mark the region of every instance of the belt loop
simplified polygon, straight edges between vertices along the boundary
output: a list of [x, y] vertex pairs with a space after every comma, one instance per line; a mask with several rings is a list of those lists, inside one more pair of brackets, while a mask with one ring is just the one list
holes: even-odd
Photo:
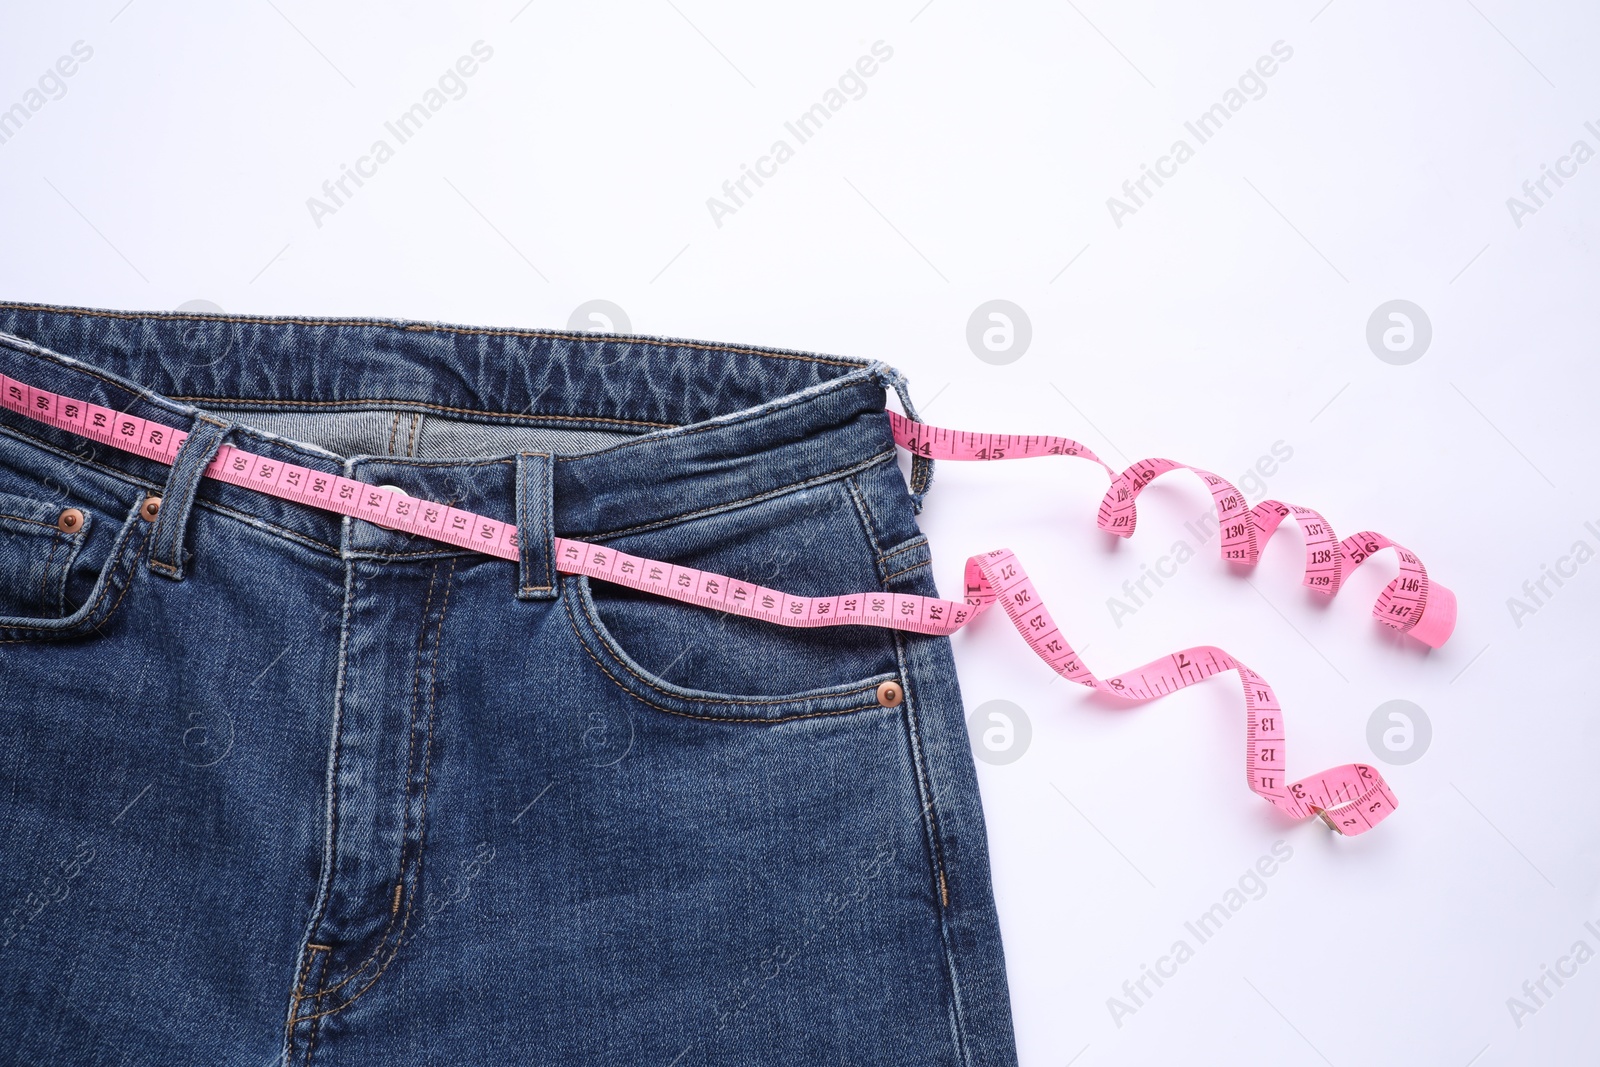
[[517, 473], [517, 536], [519, 551], [519, 579], [517, 597], [524, 600], [555, 599], [560, 592], [554, 565], [553, 537], [553, 456], [547, 452], [523, 452], [518, 454]]
[[[914, 453], [911, 459], [911, 472], [909, 488], [914, 514], [922, 510], [925, 495], [931, 486], [933, 471], [933, 460]], [[892, 386], [898, 395], [904, 415], [913, 422], [922, 422], [911, 401], [908, 382], [902, 373], [891, 367], [881, 365], [880, 375], [885, 383]]]
[[220, 421], [202, 413], [197, 415], [192, 429], [179, 448], [163, 492], [151, 537], [150, 569], [173, 580], [183, 580], [185, 559], [190, 555], [185, 548], [187, 521], [202, 473], [215, 457], [226, 436], [234, 428], [232, 423]]

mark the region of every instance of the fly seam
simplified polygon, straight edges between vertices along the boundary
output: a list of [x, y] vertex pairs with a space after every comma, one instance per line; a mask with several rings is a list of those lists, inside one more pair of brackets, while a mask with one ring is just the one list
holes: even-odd
[[[455, 565], [453, 560], [446, 578], [441, 611], [435, 631], [435, 644], [431, 668], [428, 733], [424, 765], [423, 802], [419, 820], [419, 838], [416, 863], [416, 880], [419, 885], [422, 860], [422, 845], [425, 840], [426, 808], [431, 762], [432, 733], [436, 707], [437, 673], [438, 654], [442, 643], [442, 630], [450, 599], [451, 585]], [[404, 943], [404, 935], [415, 908], [418, 893], [414, 892], [406, 900], [405, 914], [392, 951], [367, 984], [340, 1004], [300, 1017], [299, 1021], [316, 1020], [343, 1010], [370, 991], [397, 957]], [[320, 997], [330, 990], [324, 990]]]
[[[360, 975], [382, 952], [393, 931], [396, 914], [392, 911], [382, 939], [372, 953], [336, 984], [322, 987], [312, 998], [320, 998], [338, 990]], [[413, 688], [408, 736], [408, 751], [405, 766], [408, 800], [410, 793], [409, 783], [414, 757], [417, 709], [420, 702], [420, 669], [413, 672]], [[423, 621], [417, 644], [417, 656], [419, 664], [424, 653], [427, 633], [427, 621], [438, 577], [438, 566], [434, 565], [424, 606]], [[406, 854], [410, 823], [410, 802], [404, 807], [398, 880], [403, 883], [406, 867]]]

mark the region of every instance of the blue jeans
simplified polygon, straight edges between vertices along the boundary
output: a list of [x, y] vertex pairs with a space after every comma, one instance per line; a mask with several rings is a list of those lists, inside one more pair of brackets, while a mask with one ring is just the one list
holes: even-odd
[[[810, 596], [871, 589], [937, 594], [883, 409], [900, 376], [880, 363], [748, 347], [410, 323], [138, 314], [0, 304], [0, 374], [192, 432], [172, 468], [0, 411], [0, 1060], [9, 1064], [445, 1065], [1004, 1065], [1016, 1062], [982, 815], [949, 640], [861, 627], [790, 630], [552, 572], [546, 551], [507, 563], [198, 476], [222, 442], [518, 523], [524, 537], [572, 536]], [[904, 701], [880, 705], [882, 682], [901, 683]]]

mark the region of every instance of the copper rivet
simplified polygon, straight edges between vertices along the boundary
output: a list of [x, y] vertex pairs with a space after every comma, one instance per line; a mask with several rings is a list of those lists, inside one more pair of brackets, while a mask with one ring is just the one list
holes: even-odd
[[887, 681], [879, 685], [877, 692], [877, 699], [881, 706], [888, 707], [896, 707], [901, 703], [903, 696], [903, 690], [897, 682]]
[[76, 532], [82, 528], [84, 521], [84, 514], [77, 508], [68, 508], [59, 513], [57, 525], [60, 531], [71, 534]]
[[150, 496], [145, 499], [140, 509], [140, 513], [143, 518], [148, 521], [154, 521], [157, 517], [161, 506], [162, 500], [160, 496]]

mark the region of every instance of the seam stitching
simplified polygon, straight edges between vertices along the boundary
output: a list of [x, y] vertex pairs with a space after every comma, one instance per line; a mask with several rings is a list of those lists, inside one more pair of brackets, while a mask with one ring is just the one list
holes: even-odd
[[[196, 321], [220, 324], [285, 325], [323, 328], [356, 326], [406, 332], [435, 332], [469, 336], [506, 337], [594, 342], [596, 335], [498, 328], [479, 328], [421, 323], [399, 323], [379, 320], [341, 319], [325, 320], [217, 315], [184, 315], [156, 312], [147, 313], [115, 312], [93, 309], [64, 309], [50, 306], [0, 301], [0, 308], [60, 315], [108, 318], [129, 321]], [[630, 345], [672, 347], [703, 351], [727, 352], [852, 367], [867, 366], [861, 362], [792, 353], [781, 353], [741, 347], [679, 340], [621, 336], [615, 339]]]
[[339, 400], [304, 400], [285, 398], [218, 397], [177, 394], [168, 398], [190, 404], [209, 404], [227, 408], [240, 407], [326, 407], [362, 410], [372, 409], [383, 410], [396, 408], [409, 411], [414, 409], [527, 421], [599, 422], [618, 425], [649, 427], [653, 429], [674, 429], [680, 424], [597, 416], [528, 412], [502, 412], [437, 404], [425, 401], [383, 397], [373, 398], [362, 397]]
[[[924, 798], [924, 832], [935, 874], [935, 885], [942, 910], [948, 909], [948, 892], [936, 805], [936, 797], [925, 768], [919, 723], [906, 650], [906, 634], [897, 630], [891, 632], [903, 690], [903, 698], [900, 707], [911, 747], [913, 768], [920, 800]], [[849, 482], [852, 499], [869, 540], [875, 551], [879, 551], [870, 505], [855, 480]], [[887, 569], [879, 562], [880, 576]]]
[[[523, 546], [519, 558], [519, 571], [526, 572], [533, 569], [527, 565], [535, 546], [530, 538], [536, 533], [544, 562], [543, 575], [546, 584], [535, 585], [527, 580], [533, 576], [525, 573], [520, 588], [524, 593], [547, 592], [554, 588], [555, 572], [553, 557], [553, 470], [552, 453], [547, 451], [526, 451], [518, 454], [516, 490], [518, 514], [519, 543]], [[544, 461], [531, 473], [521, 457], [541, 457]]]
[[[182, 407], [186, 405], [165, 404], [161, 401], [184, 401], [190, 398], [165, 395], [133, 388], [115, 380], [87, 365], [78, 363], [65, 363], [51, 355], [23, 351], [0, 342], [0, 349], [43, 360], [65, 373], [82, 374], [95, 379], [107, 386], [128, 395], [130, 402], [143, 402], [161, 409], [163, 414], [181, 418], [191, 416], [222, 426], [227, 425], [197, 410], [173, 411], [170, 407]], [[297, 454], [327, 462], [331, 457], [326, 453], [305, 448], [286, 438], [265, 438], [247, 428], [241, 428], [250, 436], [270, 445], [285, 448]], [[15, 305], [0, 304], [0, 308]]]
[[[729, 428], [791, 409], [820, 397], [856, 384], [849, 375], [834, 381], [823, 384], [816, 393], [805, 395], [794, 394], [750, 409], [679, 427], [666, 424], [660, 428], [680, 430], [672, 440], [680, 440], [700, 434]], [[660, 442], [661, 438], [643, 435], [580, 455], [555, 456], [557, 462], [579, 461], [602, 455], [608, 455], [627, 448]]]
[[[63, 460], [96, 470], [125, 484], [137, 487], [151, 493], [160, 490], [163, 486], [123, 469], [106, 465], [77, 453], [65, 451], [44, 440], [19, 431], [12, 427], [0, 424], [0, 436], [10, 436], [27, 442]], [[251, 513], [241, 511], [218, 502], [196, 496], [194, 503], [237, 519], [248, 524], [309, 546], [321, 549], [337, 557], [340, 553], [339, 547], [277, 524]]]
[[26, 517], [7, 513], [0, 513], [0, 519], [12, 519], [21, 522], [37, 525], [49, 531], [60, 532], [57, 525]]
[[[323, 873], [315, 912], [307, 929], [307, 948], [312, 952], [316, 948], [309, 941], [319, 930], [327, 908], [338, 857], [339, 773], [342, 761], [344, 695], [348, 679], [348, 640], [353, 604], [354, 564], [346, 561], [337, 673], [337, 683], [334, 697], [329, 776], [328, 821], [326, 844], [326, 869]], [[295, 1005], [287, 1025], [293, 1030]]]
[[846, 482], [854, 507], [875, 559], [880, 581], [886, 581], [884, 559], [881, 545], [870, 510], [867, 506], [863, 493], [856, 478], [850, 477]]
[[891, 581], [896, 578], [912, 572], [920, 568], [930, 566], [931, 561], [925, 560], [901, 569], [885, 576], [885, 582]]
[[51, 537], [51, 547], [43, 568], [38, 593], [38, 602], [42, 610], [51, 611], [49, 589], [53, 561], [62, 541], [58, 530], [58, 536]]
[[[85, 618], [74, 626], [65, 630], [46, 626], [15, 624], [0, 628], [0, 633], [28, 630], [47, 632], [45, 637], [0, 639], [0, 644], [21, 643], [35, 643], [55, 637], [72, 637], [93, 630], [97, 630], [109, 620], [120, 605], [132, 583], [131, 577], [119, 592], [116, 600], [103, 614], [99, 614], [99, 608], [111, 591], [115, 572], [107, 576], [106, 584]], [[125, 544], [118, 553], [125, 558], [107, 566], [122, 566], [131, 575], [145, 542], [141, 540], [132, 546]], [[128, 533], [129, 541], [144, 537], [143, 533]]]
[[[179, 490], [177, 503], [182, 505], [179, 514], [169, 521], [168, 552], [158, 552], [153, 546], [151, 564], [176, 577], [182, 577], [181, 543], [189, 512], [194, 502], [194, 492], [207, 464], [193, 462], [188, 457], [194, 455], [194, 450], [189, 448], [190, 439], [186, 437], [175, 462], [181, 459], [189, 463], [189, 469], [182, 473], [182, 482], [177, 486]], [[220, 424], [208, 419], [207, 421], [221, 428]], [[209, 452], [216, 451], [211, 446], [207, 446]], [[189, 456], [182, 455], [188, 449]], [[216, 442], [220, 446], [221, 436]], [[171, 496], [171, 492], [165, 491], [167, 496]]]
[[[292, 1020], [297, 1011], [299, 1004], [303, 998], [303, 994], [308, 975], [317, 950], [309, 945], [308, 950], [292, 993], [290, 1016]], [[294, 1027], [292, 1023], [288, 1027], [287, 1043], [285, 1051], [285, 1062], [293, 1058], [295, 1050]]]
[[[704, 509], [679, 514], [641, 525], [585, 534], [592, 538], [609, 538], [642, 532], [748, 505], [861, 472], [894, 457], [894, 449], [890, 448], [856, 464], [755, 495]], [[249, 513], [196, 495], [195, 505], [212, 509], [273, 533], [322, 550], [337, 557], [342, 553], [339, 547]], [[68, 461], [88, 466], [123, 482], [153, 491], [161, 487], [128, 471], [62, 450], [46, 441], [8, 426], [0, 425], [0, 434], [11, 434]], [[376, 550], [360, 550], [363, 554], [396, 559], [436, 554], [432, 551], [421, 553], [383, 553]], [[426, 465], [480, 466], [509, 463], [506, 458], [467, 464], [449, 464], [442, 460]], [[554, 456], [556, 462], [583, 457]], [[473, 550], [453, 550], [455, 555], [468, 554]], [[448, 552], [453, 551], [442, 547], [437, 551]]]
[[765, 725], [812, 718], [832, 716], [881, 708], [876, 701], [856, 707], [798, 714], [770, 718], [698, 715], [660, 705], [641, 696], [611, 673], [594, 653], [580, 631], [570, 603], [572, 598], [566, 596], [564, 600], [572, 628], [580, 645], [599, 669], [626, 694], [647, 706], [671, 715], [695, 720], [724, 723], [751, 723]]
[[[417, 715], [420, 699], [421, 664], [426, 642], [431, 606], [438, 580], [438, 564], [433, 569], [427, 594], [417, 644], [417, 669], [413, 671], [413, 689], [408, 728], [408, 750], [405, 768], [408, 801], [411, 795], [410, 778], [414, 764]], [[331, 986], [324, 985], [312, 998], [319, 998], [336, 991], [360, 975], [382, 952], [392, 934], [396, 918], [395, 912], [391, 910], [389, 921], [379, 944], [367, 958], [347, 972], [347, 976]], [[403, 813], [400, 862], [396, 881], [403, 884], [407, 867], [407, 852], [410, 835], [410, 805], [408, 802]]]
[[919, 535], [900, 546], [886, 552], [879, 556], [879, 561], [886, 563], [890, 559], [905, 552], [929, 544], [925, 535]]
[[893, 457], [892, 449], [848, 467], [843, 468], [752, 496], [635, 526], [587, 534], [591, 538], [613, 538], [700, 518], [771, 499], [792, 492], [848, 477]]
[[552, 589], [557, 581], [553, 553], [554, 527], [554, 462], [551, 453], [546, 453], [546, 463], [542, 466], [540, 474], [541, 492], [541, 509], [545, 523], [545, 528], [541, 530], [540, 540], [545, 560], [544, 577], [546, 584], [535, 588], [545, 591]]
[[[689, 701], [696, 703], [750, 706], [806, 703], [816, 699], [825, 699], [833, 697], [845, 697], [878, 689], [878, 683], [865, 684], [853, 689], [844, 689], [817, 697], [799, 697], [753, 698], [747, 699], [695, 696], [674, 692], [656, 683], [620, 658], [607, 642], [600, 641], [609, 657], [618, 665], [645, 685], [669, 699]], [[599, 618], [591, 597], [585, 595], [583, 609], [597, 635], [605, 635], [610, 633]], [[578, 575], [575, 579], [587, 579], [587, 575]]]
[[[414, 866], [414, 875], [419, 885], [423, 860], [422, 854], [426, 831], [427, 798], [430, 785], [432, 734], [435, 717], [438, 674], [437, 663], [442, 640], [442, 631], [450, 600], [451, 585], [455, 564], [452, 560], [450, 571], [445, 578], [444, 598], [436, 627], [433, 656], [430, 667], [429, 710], [428, 731], [424, 758], [422, 804], [418, 822], [418, 841]], [[344, 1010], [371, 990], [397, 957], [404, 944], [404, 935], [415, 907], [416, 898], [420, 895], [415, 890], [408, 895], [404, 917], [392, 951], [365, 986], [335, 1007], [320, 1010], [310, 1015], [302, 1017], [300, 1021], [317, 1020]], [[409, 768], [407, 790], [410, 796]], [[316, 995], [321, 996], [332, 990], [325, 990]]]

